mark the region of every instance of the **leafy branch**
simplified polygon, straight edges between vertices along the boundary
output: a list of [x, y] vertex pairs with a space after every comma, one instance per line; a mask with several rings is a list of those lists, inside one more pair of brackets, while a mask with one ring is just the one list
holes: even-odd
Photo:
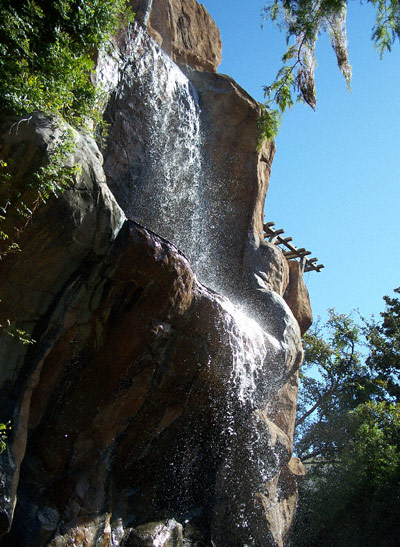
[[[306, 103], [315, 111], [316, 105], [316, 95], [314, 73], [316, 63], [315, 48], [318, 37], [324, 32], [328, 32], [339, 69], [345, 79], [348, 89], [350, 90], [352, 71], [348, 56], [346, 22], [347, 0], [270, 0], [263, 9], [262, 16], [264, 21], [270, 21], [286, 34], [287, 49], [282, 58], [283, 65], [278, 72], [272, 84], [264, 87], [265, 100], [259, 120], [260, 134], [259, 147], [265, 138], [269, 140], [278, 134], [283, 113], [294, 105], [295, 101]], [[396, 38], [400, 38], [400, 6], [397, 0], [369, 0], [376, 9], [376, 23], [373, 29], [372, 38], [381, 57], [383, 53], [390, 50]]]

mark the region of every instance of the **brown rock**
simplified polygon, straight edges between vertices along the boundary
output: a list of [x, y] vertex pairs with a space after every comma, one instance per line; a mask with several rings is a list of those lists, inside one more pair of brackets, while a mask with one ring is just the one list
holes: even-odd
[[[277, 547], [284, 547], [287, 543], [288, 538], [295, 513], [298, 497], [298, 485], [304, 477], [305, 473], [305, 468], [298, 458], [292, 457], [288, 463], [273, 479], [266, 483], [264, 492], [258, 493], [258, 501], [264, 511], [269, 524], [269, 532], [273, 538], [273, 545]], [[270, 502], [275, 499], [275, 503]]]
[[288, 437], [291, 443], [293, 442], [294, 430], [295, 424], [293, 418], [296, 412], [297, 402], [299, 369], [295, 369], [286, 384], [272, 396], [268, 403], [266, 413], [271, 421], [278, 426]]
[[[276, 481], [275, 477], [279, 475], [280, 469], [288, 464], [291, 454], [291, 444], [288, 437], [260, 411], [255, 411], [253, 418], [255, 422], [255, 428], [252, 433], [249, 427], [245, 426], [237, 431], [238, 441], [224, 464], [218, 471], [215, 494], [216, 502], [213, 517], [213, 538], [216, 545], [238, 547], [245, 545], [249, 540], [249, 530], [251, 530], [251, 541], [250, 545], [271, 547], [276, 545], [274, 526], [278, 526], [279, 514], [279, 508], [276, 512], [273, 527], [269, 521], [270, 516], [259, 502], [259, 490], [264, 488], [266, 484]], [[246, 466], [246, 462], [258, 457], [262, 458], [263, 466]], [[275, 509], [276, 504], [274, 496], [275, 491], [267, 494], [267, 499]], [[243, 500], [240, 505], [231, 502], [235, 499]], [[241, 515], [245, 514], [246, 518], [242, 519]]]
[[300, 263], [295, 260], [288, 260], [289, 270], [289, 284], [284, 294], [284, 298], [296, 319], [300, 327], [301, 333], [303, 335], [311, 325], [313, 320], [311, 307], [308, 290], [303, 280]]
[[274, 142], [265, 142], [258, 153], [257, 146], [259, 138], [258, 121], [260, 110], [259, 104], [231, 78], [225, 75], [195, 72], [188, 72], [188, 76], [198, 92], [201, 111], [201, 127], [206, 137], [203, 152], [209, 173], [206, 172], [206, 193], [208, 204], [208, 224], [212, 226], [213, 246], [218, 254], [213, 257], [222, 266], [220, 271], [223, 279], [219, 280], [219, 289], [224, 288], [228, 294], [239, 291], [243, 283], [254, 285], [254, 274], [265, 268], [266, 261], [261, 248], [264, 244], [262, 221], [265, 197], [268, 188], [271, 166], [275, 151]]
[[187, 65], [194, 69], [215, 72], [222, 59], [222, 44], [219, 29], [203, 5], [194, 0], [154, 0], [150, 1], [133, 0], [132, 4], [137, 14], [136, 19], [146, 25], [149, 34], [178, 65]]
[[[40, 374], [30, 405], [30, 439], [24, 459], [23, 474], [31, 478], [20, 486], [20, 492], [38, 506], [37, 485], [45, 485], [46, 491], [39, 495], [60, 514], [62, 535], [51, 544], [71, 541], [92, 544], [102, 525], [102, 521], [90, 523], [90, 515], [104, 513], [108, 483], [118, 499], [125, 500], [130, 491], [137, 491], [133, 509], [141, 521], [167, 509], [171, 515], [183, 503], [208, 510], [212, 508], [213, 479], [218, 470], [223, 515], [227, 510], [239, 516], [240, 507], [233, 509], [230, 497], [244, 498], [250, 508], [254, 480], [259, 481], [256, 461], [266, 461], [273, 471], [278, 464], [274, 452], [281, 454], [284, 462], [290, 449], [285, 434], [260, 414], [255, 431], [250, 426], [248, 411], [240, 410], [241, 418], [232, 418], [237, 411], [233, 405], [229, 410], [230, 419], [238, 420], [238, 436], [229, 441], [229, 450], [225, 453], [226, 434], [211, 424], [220, 423], [224, 429], [226, 409], [224, 395], [228, 402], [232, 395], [226, 392], [232, 348], [226, 339], [221, 339], [221, 307], [211, 294], [194, 286], [193, 276], [186, 261], [171, 245], [133, 223], [127, 222], [117, 238], [114, 248], [102, 267], [102, 275], [94, 269], [86, 280], [86, 290], [78, 290], [72, 304], [75, 309], [74, 317], [43, 358]], [[232, 519], [226, 519], [217, 526], [222, 537], [234, 533]], [[17, 513], [15, 529], [25, 529], [28, 516]], [[132, 505], [121, 506], [117, 513], [127, 515], [132, 512]], [[129, 535], [128, 545], [136, 545], [136, 532]], [[251, 527], [260, 528], [258, 520], [249, 516]], [[93, 315], [87, 315], [88, 302], [94, 302]], [[12, 532], [7, 545], [18, 545]], [[94, 290], [102, 294], [95, 305]], [[36, 538], [31, 534], [31, 545], [36, 545]], [[113, 460], [108, 458], [112, 448]]]
[[[36, 340], [41, 335], [41, 322], [49, 309], [62, 305], [58, 297], [72, 281], [77, 270], [85, 261], [98, 260], [106, 254], [111, 243], [125, 218], [106, 185], [101, 163], [102, 158], [93, 140], [75, 132], [73, 136], [77, 148], [68, 161], [80, 164], [82, 168], [74, 192], [67, 192], [51, 199], [47, 205], [38, 209], [31, 222], [18, 240], [22, 252], [1, 259], [1, 323], [8, 319]], [[49, 335], [34, 347], [21, 344], [17, 339], [4, 335], [0, 337], [0, 384], [2, 388], [2, 405], [1, 414], [12, 420], [14, 441], [2, 459], [2, 465], [5, 473], [3, 499], [9, 500], [1, 507], [11, 523], [19, 477], [19, 465], [24, 458], [32, 392], [38, 383], [43, 356], [51, 347], [63, 325], [61, 320], [47, 325]], [[49, 150], [67, 128], [38, 112], [29, 116], [4, 120], [0, 130], [0, 144], [2, 155], [12, 167], [13, 180], [17, 182], [28, 178], [33, 171], [47, 162]], [[23, 387], [15, 393], [12, 386], [25, 361]], [[66, 310], [59, 310], [62, 316]], [[69, 313], [74, 314], [73, 306]]]
[[289, 282], [289, 271], [288, 262], [285, 258], [282, 252], [277, 245], [270, 243], [261, 241], [257, 254], [259, 270], [254, 272], [254, 274], [258, 283], [261, 288], [267, 288], [276, 292], [283, 297]]
[[[134, 513], [138, 523], [173, 518], [177, 513], [201, 511], [194, 525], [204, 537], [228, 537], [236, 532], [232, 514], [239, 517], [244, 503], [255, 535], [269, 530], [263, 513], [253, 513], [255, 486], [288, 462], [290, 449], [288, 437], [261, 411], [257, 413], [241, 399], [238, 353], [249, 350], [250, 336], [222, 298], [198, 283], [185, 257], [168, 241], [124, 217], [105, 185], [98, 152], [92, 142], [77, 135], [76, 159], [82, 164], [82, 173], [75, 186], [37, 211], [20, 240], [23, 252], [1, 261], [0, 294], [5, 295], [4, 314], [16, 313], [20, 326], [30, 329], [37, 343], [28, 349], [3, 336], [0, 340], [2, 354], [9, 364], [2, 371], [1, 416], [12, 417], [14, 435], [1, 462], [5, 488], [2, 495], [12, 502], [4, 505], [5, 530], [13, 517], [16, 487], [20, 491], [12, 528], [2, 544], [8, 547], [78, 544], [107, 545], [112, 530], [117, 530], [121, 540], [126, 535], [124, 526]], [[264, 409], [272, 391], [284, 383], [289, 370], [297, 365], [298, 351], [295, 332], [282, 335], [293, 344], [288, 348], [265, 335], [262, 344], [265, 353], [254, 373], [258, 380], [251, 393], [253, 404]], [[35, 139], [52, 140], [52, 123], [39, 114], [30, 120], [26, 130], [8, 138], [20, 140], [9, 151], [31, 146], [34, 153]], [[270, 310], [276, 321], [290, 327], [290, 317], [277, 296]], [[231, 515], [229, 519], [214, 518], [213, 533], [208, 526], [214, 515]], [[21, 290], [22, 301], [17, 306], [11, 295]], [[115, 512], [122, 521], [117, 527], [111, 518]], [[244, 526], [240, 537], [245, 538], [248, 531]]]

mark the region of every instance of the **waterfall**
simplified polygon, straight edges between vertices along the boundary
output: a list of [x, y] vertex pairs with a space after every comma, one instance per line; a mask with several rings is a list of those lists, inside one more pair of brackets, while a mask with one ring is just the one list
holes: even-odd
[[119, 176], [115, 183], [111, 180], [111, 188], [128, 216], [175, 244], [190, 260], [195, 270], [204, 262], [204, 253], [207, 248], [206, 236], [207, 212], [204, 206], [201, 188], [203, 174], [201, 152], [200, 111], [196, 90], [183, 73], [139, 25], [132, 25], [127, 40], [127, 48], [122, 57], [119, 83], [115, 91], [114, 104], [119, 102], [112, 124], [118, 124], [121, 162], [119, 166], [113, 166], [114, 177]]
[[[203, 138], [200, 125], [200, 108], [196, 90], [185, 75], [139, 25], [133, 24], [129, 31], [119, 64], [119, 81], [114, 93], [113, 110], [107, 114], [118, 137], [110, 139], [112, 146], [119, 146], [120, 150], [109, 155], [120, 160], [110, 166], [110, 186], [128, 216], [176, 245], [187, 257], [200, 281], [219, 293], [224, 294], [223, 276], [214, 273], [222, 268], [214, 248], [218, 243], [209, 235], [214, 229], [209, 210], [213, 205], [208, 194], [213, 185], [210, 179], [209, 166], [205, 166], [202, 151]], [[215, 296], [222, 309], [224, 336], [228, 338], [232, 358], [229, 382], [232, 396], [243, 408], [254, 409], [265, 403], [269, 377], [265, 372], [266, 363], [276, 359], [283, 347], [242, 309], [236, 308], [227, 298]]]
[[[111, 152], [106, 155], [105, 168], [110, 186], [126, 215], [176, 245], [186, 256], [200, 281], [223, 295], [226, 265], [219, 260], [219, 249], [223, 243], [214, 237], [216, 213], [210, 189], [215, 193], [215, 185], [202, 154], [203, 140], [208, 137], [201, 135], [200, 116], [201, 112], [196, 89], [178, 67], [139, 25], [133, 24], [128, 31], [124, 47], [120, 51], [118, 83], [115, 88], [112, 106], [106, 113], [113, 132], [110, 141]], [[263, 330], [257, 322], [226, 299], [221, 299], [220, 304], [224, 311], [225, 332], [231, 347], [233, 361], [231, 383], [240, 402], [256, 409], [260, 398], [257, 394], [265, 393], [267, 380], [264, 370], [266, 360], [274, 358], [281, 348], [279, 342]], [[225, 217], [229, 212], [229, 203], [226, 203]], [[108, 166], [108, 158], [114, 162]]]
[[[111, 152], [106, 156], [105, 167], [110, 187], [127, 216], [176, 245], [187, 257], [199, 280], [214, 291], [224, 295], [224, 282], [229, 271], [229, 263], [223, 263], [217, 258], [231, 251], [230, 245], [220, 254], [220, 248], [226, 240], [214, 237], [215, 223], [222, 222], [212, 198], [218, 190], [214, 185], [224, 183], [210, 179], [210, 166], [206, 165], [202, 153], [203, 139], [200, 122], [201, 111], [196, 90], [185, 75], [139, 26], [132, 25], [119, 64], [119, 81], [115, 88], [113, 99], [106, 113], [114, 133], [110, 141]], [[244, 309], [240, 309], [224, 297], [203, 287], [198, 290], [206, 292], [220, 309], [222, 345], [220, 379], [224, 384], [225, 401], [214, 401], [216, 419], [225, 451], [220, 465], [221, 484], [231, 483], [227, 490], [236, 496], [236, 521], [243, 530], [247, 527], [252, 508], [241, 501], [243, 484], [249, 493], [244, 496], [254, 505], [253, 497], [280, 468], [280, 458], [271, 449], [265, 420], [257, 409], [265, 409], [271, 390], [271, 370], [285, 362], [285, 351], [282, 342], [267, 332]], [[182, 466], [175, 465], [176, 472], [180, 474], [180, 494], [185, 497], [185, 476], [190, 475]], [[221, 201], [226, 206], [224, 219], [233, 211], [225, 197]], [[274, 301], [276, 307], [283, 305]]]
[[233, 305], [229, 300], [219, 297], [218, 299], [223, 311], [224, 330], [228, 338], [232, 359], [232, 363], [229, 380], [231, 401], [228, 405], [227, 420], [227, 431], [231, 439], [231, 450], [237, 450], [237, 428], [235, 421], [237, 413], [246, 420], [246, 430], [249, 435], [247, 445], [248, 459], [252, 462], [254, 469], [259, 475], [258, 487], [261, 487], [263, 481], [270, 477], [270, 460], [267, 466], [260, 456], [264, 451], [263, 445], [268, 444], [263, 426], [260, 427], [260, 420], [256, 410], [265, 408], [267, 401], [267, 397], [272, 388], [267, 370], [267, 366], [279, 359], [282, 348], [277, 339], [261, 328], [258, 323], [237, 306]]
[[[235, 254], [240, 252], [241, 241], [232, 237], [233, 209], [229, 199], [228, 184], [220, 175], [215, 179], [209, 157], [203, 154], [210, 136], [201, 133], [201, 108], [195, 87], [181, 70], [138, 24], [129, 28], [124, 47], [118, 52], [118, 82], [115, 86], [115, 70], [104, 68], [103, 84], [106, 89], [114, 88], [113, 95], [105, 114], [111, 128], [107, 147], [104, 151], [106, 172], [109, 185], [119, 204], [128, 216], [176, 245], [187, 257], [201, 282], [218, 292], [232, 294], [232, 283], [236, 288], [241, 274], [237, 271]], [[113, 64], [104, 60], [105, 67]]]

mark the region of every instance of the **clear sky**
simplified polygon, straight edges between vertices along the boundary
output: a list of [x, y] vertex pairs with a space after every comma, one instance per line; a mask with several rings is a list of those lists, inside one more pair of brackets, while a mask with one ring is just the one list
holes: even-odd
[[[311, 272], [305, 275], [315, 316], [326, 318], [326, 310], [331, 307], [345, 314], [356, 308], [363, 315], [377, 314], [384, 309], [383, 294], [393, 295], [392, 290], [400, 284], [400, 49], [399, 42], [381, 61], [370, 39], [375, 10], [368, 4], [361, 5], [356, 0], [348, 5], [348, 31], [350, 62], [353, 68], [352, 93], [348, 93], [344, 79], [339, 72], [329, 40], [324, 36], [318, 41], [316, 79], [318, 104], [315, 112], [300, 103], [285, 115], [280, 133], [276, 140], [277, 148], [265, 210], [266, 218], [285, 230], [285, 236], [291, 236], [296, 247], [307, 247], [325, 266], [321, 273]], [[220, 28], [223, 44], [223, 60], [218, 72], [229, 74], [257, 100], [263, 101], [263, 85], [270, 84], [281, 65], [280, 59], [285, 49], [285, 37], [269, 24], [261, 28], [262, 0], [202, 0], [205, 6]]]

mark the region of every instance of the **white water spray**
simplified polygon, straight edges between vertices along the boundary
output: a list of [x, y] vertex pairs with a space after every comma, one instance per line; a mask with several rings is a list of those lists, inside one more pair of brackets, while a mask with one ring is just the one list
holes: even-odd
[[[200, 250], [205, 248], [204, 238], [206, 233], [203, 229], [207, 213], [202, 206], [201, 186], [202, 170], [200, 122], [200, 111], [196, 90], [179, 68], [172, 61], [149, 37], [141, 27], [134, 25], [130, 31], [127, 50], [124, 55], [124, 68], [120, 72], [120, 80], [116, 93], [121, 99], [120, 126], [125, 142], [120, 154], [125, 162], [121, 172], [128, 172], [128, 177], [123, 188], [114, 188], [118, 198], [118, 192], [123, 192], [124, 209], [131, 218], [177, 245], [188, 258], [195, 269], [199, 259]], [[113, 171], [118, 173], [118, 166], [113, 166]], [[126, 100], [127, 96], [132, 96], [131, 100]]]

